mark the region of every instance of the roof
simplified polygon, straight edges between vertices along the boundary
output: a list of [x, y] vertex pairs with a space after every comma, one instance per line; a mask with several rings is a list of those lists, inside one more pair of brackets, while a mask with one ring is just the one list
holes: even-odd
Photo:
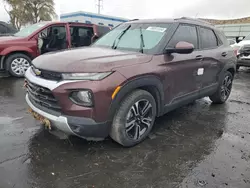
[[171, 23], [175, 22], [188, 23], [196, 25], [199, 25], [213, 28], [214, 30], [215, 26], [210, 23], [200, 19], [196, 19], [185, 17], [181, 17], [183, 18], [169, 19], [137, 19], [129, 21], [127, 22], [140, 23]]
[[66, 23], [72, 24], [87, 25], [91, 26], [96, 25], [98, 24], [94, 24], [90, 23], [92, 24], [87, 23], [77, 22], [67, 21], [69, 22], [65, 21], [43, 21], [38, 23], [44, 23], [45, 25], [58, 24], [68, 24]]

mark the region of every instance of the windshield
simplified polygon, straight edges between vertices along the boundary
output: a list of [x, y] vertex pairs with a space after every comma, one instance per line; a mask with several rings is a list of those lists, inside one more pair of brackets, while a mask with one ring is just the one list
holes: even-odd
[[154, 51], [165, 35], [171, 23], [133, 23], [135, 24], [125, 23], [127, 24], [123, 24], [112, 30], [92, 45], [95, 46], [99, 46], [111, 48], [113, 48], [115, 43], [115, 49], [126, 50], [131, 51], [142, 52], [141, 47], [142, 49], [142, 35], [143, 37], [143, 52], [146, 53], [150, 53]]
[[27, 37], [28, 36], [37, 30], [41, 28], [47, 24], [48, 23], [38, 23], [31, 25], [22, 29], [13, 36], [23, 37]]
[[250, 35], [249, 35], [247, 36], [242, 40], [250, 40]]

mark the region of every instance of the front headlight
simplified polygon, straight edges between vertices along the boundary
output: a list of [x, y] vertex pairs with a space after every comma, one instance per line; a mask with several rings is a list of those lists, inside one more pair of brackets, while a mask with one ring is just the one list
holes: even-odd
[[113, 72], [103, 72], [101, 73], [68, 73], [62, 74], [63, 79], [66, 80], [99, 80], [103, 79], [111, 74]]

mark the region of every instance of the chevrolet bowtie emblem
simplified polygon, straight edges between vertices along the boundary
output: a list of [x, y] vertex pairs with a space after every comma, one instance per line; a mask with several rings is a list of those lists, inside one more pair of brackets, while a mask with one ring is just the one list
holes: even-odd
[[41, 71], [38, 69], [34, 68], [34, 71], [37, 76], [41, 75]]

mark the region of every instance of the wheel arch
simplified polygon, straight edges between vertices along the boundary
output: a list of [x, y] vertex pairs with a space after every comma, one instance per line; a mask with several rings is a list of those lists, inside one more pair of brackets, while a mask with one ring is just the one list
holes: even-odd
[[228, 68], [227, 71], [231, 73], [233, 76], [234, 77], [236, 70], [232, 67], [230, 68]]
[[227, 71], [230, 72], [233, 76], [234, 78], [236, 71], [236, 65], [233, 63], [228, 63], [230, 64], [226, 64], [223, 68], [220, 74], [220, 78], [219, 76], [220, 79], [218, 80], [224, 79], [221, 77], [225, 74], [223, 73]]
[[109, 120], [113, 121], [112, 120], [112, 119], [115, 114], [117, 108], [123, 99], [129, 94], [133, 91], [137, 89], [141, 89], [149, 92], [155, 99], [157, 107], [157, 116], [161, 115], [163, 111], [164, 101], [164, 91], [163, 86], [160, 80], [160, 79], [155, 76], [151, 75], [150, 76], [146, 75], [148, 76], [143, 76], [128, 81], [122, 85], [120, 90], [119, 91], [116, 95], [111, 104], [109, 112]]
[[23, 54], [27, 56], [32, 60], [33, 58], [30, 52], [24, 50], [20, 50], [18, 51], [12, 51], [8, 53], [4, 56], [3, 55], [3, 60], [1, 62], [1, 67], [2, 69], [6, 69], [8, 72], [8, 68], [6, 60], [9, 59], [7, 58], [14, 54]]

